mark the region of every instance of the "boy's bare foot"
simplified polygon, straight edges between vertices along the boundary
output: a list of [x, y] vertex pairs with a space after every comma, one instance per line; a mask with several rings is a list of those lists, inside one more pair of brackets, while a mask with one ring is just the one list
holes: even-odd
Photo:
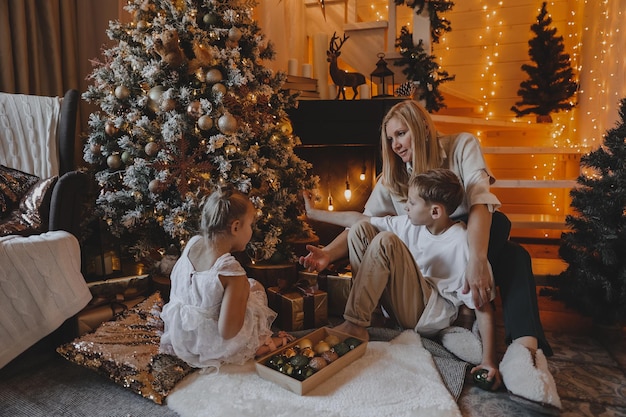
[[355, 324], [348, 321], [344, 321], [344, 322], [334, 327], [333, 329], [352, 336], [365, 341], [369, 341], [369, 334], [366, 328]]

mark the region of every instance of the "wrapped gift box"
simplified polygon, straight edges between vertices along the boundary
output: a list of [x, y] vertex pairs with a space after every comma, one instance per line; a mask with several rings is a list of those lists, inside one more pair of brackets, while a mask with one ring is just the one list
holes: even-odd
[[277, 287], [269, 287], [267, 290], [268, 302], [269, 306], [279, 314], [275, 323], [281, 330], [292, 331], [317, 328], [324, 326], [328, 323], [328, 298], [326, 292], [315, 288], [308, 288], [304, 292], [295, 290], [282, 290]]
[[135, 275], [123, 277], [115, 278], [88, 283], [89, 289], [93, 297], [87, 308], [108, 304], [115, 302], [120, 302], [137, 298], [137, 297], [147, 295], [150, 290], [150, 282], [149, 275]]
[[261, 283], [265, 288], [274, 287], [284, 288], [292, 285], [296, 282], [298, 277], [296, 263], [291, 262], [280, 264], [248, 263], [245, 267], [250, 277], [255, 279]]
[[145, 297], [138, 297], [118, 302], [113, 302], [106, 305], [101, 305], [96, 307], [86, 308], [77, 314], [77, 330], [78, 336], [94, 331], [103, 323], [113, 319], [116, 315], [137, 305], [137, 304], [145, 299]]
[[342, 318], [352, 284], [352, 276], [351, 271], [331, 273], [311, 273], [304, 271], [299, 271], [299, 278], [307, 281], [312, 285], [316, 285], [321, 290], [325, 291], [328, 295], [328, 314], [332, 316], [338, 316]]

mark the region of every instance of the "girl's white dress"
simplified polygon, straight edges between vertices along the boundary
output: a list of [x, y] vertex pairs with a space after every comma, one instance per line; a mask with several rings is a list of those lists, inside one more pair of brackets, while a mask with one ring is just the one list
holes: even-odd
[[[251, 291], [247, 304], [243, 326], [239, 333], [233, 338], [226, 340], [221, 337], [218, 330], [218, 318], [224, 293], [224, 289], [218, 276], [229, 276], [246, 275], [246, 271], [230, 253], [222, 255], [209, 270], [196, 271], [188, 257], [189, 249], [202, 237], [194, 236], [188, 243], [172, 271], [170, 300], [163, 308], [161, 315], [164, 325], [160, 348], [161, 352], [176, 355], [193, 367], [202, 368], [213, 367], [218, 368], [223, 363], [241, 364], [254, 357], [257, 349], [272, 334], [271, 326], [277, 314], [268, 307], [265, 291]], [[257, 281], [249, 279], [251, 286]]]

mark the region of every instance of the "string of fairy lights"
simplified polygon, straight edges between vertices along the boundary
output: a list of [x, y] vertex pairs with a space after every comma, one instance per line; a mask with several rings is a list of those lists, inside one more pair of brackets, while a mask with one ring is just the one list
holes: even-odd
[[[534, 161], [531, 178], [535, 180], [554, 180], [562, 177], [564, 162], [570, 154], [583, 154], [602, 144], [604, 132], [615, 122], [619, 100], [626, 94], [626, 69], [621, 53], [626, 37], [621, 29], [624, 16], [618, 2], [607, 0], [548, 0], [547, 9], [559, 36], [564, 36], [565, 52], [570, 55], [570, 62], [580, 86], [576, 95], [571, 99], [579, 104], [572, 110], [552, 114], [553, 123], [546, 127], [545, 146], [536, 143], [529, 146], [553, 147], [555, 151], [531, 155]], [[445, 70], [448, 62], [458, 62], [459, 54], [469, 53], [458, 47], [458, 35], [454, 31], [456, 17], [477, 19], [471, 22], [463, 21], [463, 31], [477, 37], [471, 41], [471, 48], [481, 50], [476, 56], [467, 60], [466, 73], [456, 77], [458, 82], [472, 74], [472, 82], [463, 83], [462, 92], [481, 101], [477, 111], [485, 122], [527, 124], [531, 128], [537, 128], [533, 117], [515, 118], [509, 107], [520, 98], [516, 95], [519, 80], [514, 87], [511, 74], [513, 63], [518, 69], [522, 62], [528, 62], [528, 47], [524, 43], [524, 57], [519, 54], [519, 35], [514, 40], [511, 31], [524, 31], [531, 37], [530, 26], [532, 20], [520, 24], [520, 13], [531, 13], [536, 17], [541, 9], [541, 1], [533, 11], [513, 0], [480, 0], [469, 5], [456, 4], [455, 8], [464, 9], [456, 16], [454, 7], [445, 17], [450, 20], [453, 31], [442, 36], [433, 51], [441, 68]], [[392, 0], [355, 0], [358, 21], [383, 21], [388, 19], [389, 7], [395, 7]], [[411, 7], [396, 6], [396, 32], [404, 25], [412, 30], [413, 20]], [[555, 214], [563, 211], [558, 202], [566, 204], [561, 192], [548, 192]], [[482, 142], [487, 140], [478, 123], [474, 132]], [[590, 176], [598, 174], [582, 172]]]

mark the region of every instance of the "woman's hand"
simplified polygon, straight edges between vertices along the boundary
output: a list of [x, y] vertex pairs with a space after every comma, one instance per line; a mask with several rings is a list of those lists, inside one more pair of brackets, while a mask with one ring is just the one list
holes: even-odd
[[472, 299], [476, 307], [480, 308], [490, 302], [492, 289], [491, 287], [492, 283], [489, 263], [487, 259], [478, 259], [470, 256], [466, 270], [466, 278], [463, 293], [464, 295], [471, 291]]
[[306, 248], [309, 252], [309, 254], [305, 256], [301, 256], [299, 259], [299, 263], [305, 267], [309, 272], [316, 271], [321, 271], [327, 268], [331, 260], [329, 255], [321, 248], [311, 245], [306, 245]]
[[302, 194], [304, 200], [305, 210], [307, 214], [308, 215], [310, 211], [314, 208], [313, 193], [309, 190], [304, 190]]

